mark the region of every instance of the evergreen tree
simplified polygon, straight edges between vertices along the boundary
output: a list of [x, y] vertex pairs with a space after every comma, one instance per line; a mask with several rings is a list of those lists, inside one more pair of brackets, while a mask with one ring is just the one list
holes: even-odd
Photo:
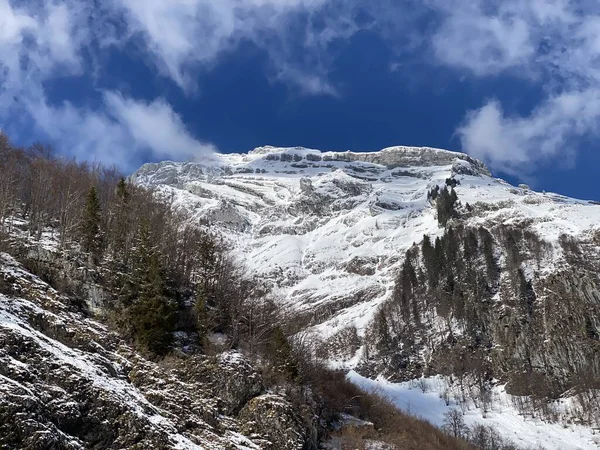
[[458, 264], [463, 264], [459, 256], [460, 245], [459, 236], [453, 227], [449, 227], [446, 233], [442, 238], [445, 256], [446, 261], [452, 266], [456, 266]]
[[436, 256], [436, 252], [434, 247], [431, 242], [431, 238], [427, 235], [424, 236], [421, 248], [425, 270], [426, 268], [428, 287], [433, 290], [437, 285], [439, 270], [439, 265]]
[[110, 232], [113, 262], [126, 267], [128, 263], [129, 253], [128, 236], [130, 232], [129, 209], [130, 193], [125, 179], [122, 176], [117, 183], [116, 192], [116, 199], [111, 216], [112, 216]]
[[103, 241], [100, 225], [101, 223], [101, 208], [96, 189], [93, 185], [89, 191], [86, 199], [86, 203], [81, 228], [83, 250], [91, 255], [96, 264], [101, 257]]
[[446, 225], [450, 219], [456, 216], [455, 205], [458, 200], [455, 190], [451, 188], [450, 192], [445, 185], [436, 198], [436, 208], [438, 216], [438, 221], [441, 227]]
[[148, 223], [143, 222], [139, 229], [135, 254], [134, 269], [131, 280], [129, 296], [134, 298], [131, 304], [127, 309], [128, 315], [135, 340], [141, 347], [159, 355], [165, 354], [171, 345], [175, 326], [177, 306], [175, 301], [167, 296], [166, 279], [165, 274], [160, 264], [160, 255], [153, 245]]
[[281, 373], [287, 378], [294, 380], [297, 380], [299, 376], [299, 371], [297, 361], [294, 355], [293, 349], [282, 328], [278, 326], [274, 330], [272, 343], [274, 364], [277, 371]]
[[382, 307], [377, 313], [375, 317], [374, 324], [375, 331], [377, 334], [377, 349], [379, 353], [384, 353], [388, 351], [390, 346], [391, 340], [390, 330], [388, 322], [386, 318], [386, 312]]
[[446, 178], [445, 182], [447, 186], [449, 186], [453, 188], [460, 184], [460, 181], [452, 177], [448, 178]]
[[120, 200], [120, 202], [124, 204], [128, 202], [129, 198], [129, 192], [128, 187], [126, 181], [124, 177], [121, 177], [118, 182], [116, 190], [116, 194], [118, 199]]
[[435, 187], [428, 191], [427, 199], [430, 201], [435, 201], [437, 198], [439, 194], [439, 186], [436, 185]]
[[404, 319], [407, 324], [410, 322], [411, 308], [412, 305], [413, 318], [417, 324], [420, 319], [417, 305], [415, 297], [415, 287], [417, 283], [417, 277], [415, 269], [410, 257], [409, 252], [408, 251], [402, 266], [400, 274], [396, 282], [394, 296], [400, 307], [401, 312]]

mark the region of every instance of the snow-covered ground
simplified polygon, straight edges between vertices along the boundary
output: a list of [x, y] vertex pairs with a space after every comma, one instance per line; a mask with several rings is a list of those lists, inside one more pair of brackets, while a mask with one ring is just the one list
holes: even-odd
[[381, 378], [374, 380], [366, 378], [353, 371], [348, 374], [349, 379], [367, 391], [374, 391], [391, 399], [398, 408], [410, 414], [426, 420], [437, 426], [442, 426], [444, 422], [444, 415], [452, 409], [458, 408], [464, 411], [465, 423], [470, 426], [477, 423], [494, 427], [505, 438], [522, 447], [532, 447], [540, 444], [547, 450], [598, 450], [600, 446], [600, 430], [595, 431], [591, 428], [572, 424], [558, 423], [547, 423], [541, 420], [522, 416], [513, 405], [510, 395], [505, 392], [502, 386], [498, 386], [493, 389], [491, 406], [486, 413], [470, 401], [463, 407], [459, 406], [451, 393], [448, 405], [443, 393], [459, 389], [448, 386], [448, 382], [441, 377], [436, 377], [395, 384]]
[[[558, 238], [564, 233], [579, 239], [600, 239], [600, 206], [592, 202], [568, 198], [554, 193], [536, 192], [523, 185], [516, 187], [492, 176], [483, 164], [462, 154], [427, 148], [396, 147], [372, 153], [338, 153], [299, 148], [262, 147], [246, 154], [218, 155], [212, 160], [196, 163], [165, 162], [143, 166], [133, 177], [136, 183], [156, 189], [160, 195], [172, 199], [174, 206], [189, 213], [192, 221], [209, 224], [227, 236], [248, 272], [271, 284], [275, 299], [318, 340], [325, 341], [339, 333], [355, 328], [359, 338], [363, 335], [379, 305], [390, 297], [405, 251], [427, 234], [434, 238], [445, 231], [438, 226], [435, 207], [427, 198], [433, 186], [444, 186], [449, 177], [459, 182], [455, 189], [465, 212], [466, 225], [490, 227], [500, 224], [521, 226], [535, 232], [553, 248], [552, 254], [537, 271], [541, 274], [557, 270], [564, 263]], [[532, 445], [539, 441], [549, 450], [597, 449], [600, 437], [587, 427], [550, 425], [518, 415], [507, 395], [497, 387], [493, 408], [485, 417], [475, 408], [465, 411], [468, 423], [478, 421], [495, 426], [516, 443]], [[353, 379], [368, 387], [382, 387], [403, 408], [440, 425], [447, 407], [436, 392], [423, 393], [407, 384], [395, 385], [363, 379], [354, 373]], [[351, 370], [360, 362], [361, 350], [353, 354], [331, 355], [330, 365]]]
[[[19, 423], [38, 443], [37, 448], [86, 448], [85, 443], [61, 431], [47, 416], [55, 415], [69, 421], [80, 416], [79, 410], [91, 410], [90, 417], [102, 416], [115, 421], [112, 425], [121, 435], [127, 435], [127, 428], [117, 424], [116, 418], [128, 415], [128, 421], [136, 423], [144, 432], [139, 438], [151, 437], [145, 443], [151, 441], [161, 448], [170, 448], [184, 450], [204, 450], [230, 448], [245, 450], [259, 450], [258, 446], [235, 431], [226, 429], [218, 435], [194, 411], [200, 411], [203, 403], [192, 404], [192, 397], [186, 395], [186, 388], [199, 395], [200, 387], [178, 381], [176, 389], [167, 386], [173, 380], [165, 369], [145, 360], [111, 334], [106, 326], [73, 310], [68, 300], [36, 276], [28, 272], [9, 255], [0, 252], [0, 281], [11, 285], [11, 289], [27, 296], [29, 300], [16, 295], [0, 294], [0, 342], [5, 345], [0, 345], [0, 409], [27, 416], [30, 420]], [[206, 429], [201, 436], [187, 437], [176, 421], [177, 417], [167, 410], [171, 390], [184, 398], [191, 406], [185, 418]], [[132, 367], [150, 377], [153, 369], [166, 378], [158, 380], [159, 391], [164, 398], [160, 408], [148, 400], [155, 397], [132, 383], [126, 371]], [[235, 352], [219, 356], [219, 367], [239, 367], [241, 356]], [[204, 400], [207, 412], [213, 400], [208, 394]], [[62, 336], [62, 341], [51, 337], [51, 332]], [[223, 417], [223, 423], [231, 422], [231, 418]], [[61, 441], [65, 446], [54, 446]], [[41, 414], [37, 408], [42, 404]], [[98, 404], [91, 406], [97, 398]]]
[[309, 318], [314, 335], [324, 340], [346, 328], [354, 326], [361, 335], [379, 305], [390, 296], [402, 256], [412, 244], [421, 242], [424, 233], [434, 237], [444, 232], [438, 226], [435, 209], [427, 199], [428, 192], [435, 185], [443, 186], [450, 176], [461, 182], [456, 188], [460, 203], [472, 206], [470, 224], [483, 225], [526, 223], [548, 242], [555, 243], [562, 233], [578, 236], [590, 236], [600, 228], [600, 206], [550, 193], [537, 193], [524, 186], [516, 187], [491, 176], [483, 164], [463, 154], [428, 148], [395, 147], [372, 153], [328, 152], [302, 148], [261, 147], [246, 154], [216, 155], [214, 159], [196, 163], [164, 162], [144, 165], [133, 177], [136, 183], [155, 188], [163, 195], [172, 199], [175, 206], [190, 213], [193, 221], [204, 221], [226, 234], [249, 272], [272, 284], [275, 296], [284, 308]]

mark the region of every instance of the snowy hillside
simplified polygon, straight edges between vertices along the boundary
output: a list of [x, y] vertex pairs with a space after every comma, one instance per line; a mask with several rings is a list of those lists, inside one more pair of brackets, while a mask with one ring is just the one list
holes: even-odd
[[424, 233], [434, 237], [443, 233], [436, 219], [436, 212], [428, 198], [428, 193], [434, 185], [443, 186], [450, 176], [460, 183], [456, 188], [460, 202], [472, 206], [470, 224], [525, 223], [550, 242], [556, 242], [561, 234], [590, 236], [600, 228], [600, 206], [554, 194], [533, 192], [527, 186], [515, 187], [491, 176], [484, 164], [463, 154], [428, 148], [395, 147], [372, 153], [328, 152], [298, 148], [262, 147], [245, 154], [216, 155], [213, 160], [199, 163], [180, 163], [164, 162], [144, 165], [134, 176], [136, 183], [157, 188], [163, 195], [172, 197], [176, 206], [192, 213], [195, 221], [216, 225], [236, 243], [236, 253], [253, 273], [271, 282], [281, 303], [323, 340], [352, 324], [356, 325], [359, 337], [379, 304], [389, 297], [404, 253], [413, 243], [421, 241]]
[[[515, 406], [514, 396], [507, 395], [502, 386], [495, 387], [492, 393], [493, 400], [490, 406], [485, 409], [471, 402], [462, 404], [454, 399], [460, 395], [456, 390], [456, 385], [449, 384], [447, 378], [437, 377], [396, 384], [388, 382], [381, 378], [374, 380], [363, 377], [352, 370], [347, 377], [366, 390], [380, 392], [393, 401], [399, 409], [426, 420], [440, 427], [444, 426], [445, 414], [454, 409], [460, 410], [464, 415], [464, 422], [470, 426], [478, 424], [493, 428], [501, 433], [503, 437], [522, 447], [536, 448], [540, 446], [547, 450], [597, 450], [600, 446], [600, 433], [592, 428], [575, 424], [551, 423], [520, 413]], [[570, 399], [563, 399], [558, 406], [563, 409], [568, 408]]]
[[[533, 192], [527, 185], [514, 186], [492, 177], [484, 164], [463, 154], [428, 148], [395, 147], [372, 153], [338, 153], [296, 148], [263, 147], [244, 154], [216, 155], [213, 160], [196, 163], [161, 163], [144, 165], [134, 176], [135, 183], [152, 187], [192, 217], [192, 221], [218, 228], [235, 246], [234, 253], [250, 272], [271, 285], [274, 297], [299, 331], [309, 332], [320, 356], [336, 367], [358, 370], [351, 378], [363, 387], [382, 389], [401, 407], [441, 425], [443, 412], [449, 408], [438, 398], [442, 393], [420, 395], [403, 384], [369, 380], [360, 375], [383, 376], [399, 381], [420, 377], [422, 373], [459, 374], [466, 422], [492, 425], [507, 438], [526, 446], [540, 444], [550, 449], [592, 449], [599, 445], [592, 428], [598, 390], [586, 381], [598, 370], [596, 348], [600, 327], [597, 264], [600, 259], [600, 205], [555, 194]], [[475, 259], [460, 261], [463, 279], [455, 279], [449, 315], [441, 311], [440, 298], [449, 295], [433, 286], [418, 286], [430, 277], [424, 255], [419, 257], [423, 235], [442, 238], [440, 246], [467, 252], [468, 239], [474, 240]], [[561, 419], [554, 406], [537, 406], [518, 412], [499, 378], [510, 384], [510, 390], [550, 399], [580, 385], [592, 403], [591, 408], [580, 402]], [[441, 227], [432, 190], [452, 185], [458, 197], [456, 218], [450, 221], [459, 231], [449, 235], [448, 227]], [[399, 299], [394, 297], [411, 248], [419, 280], [412, 283], [411, 306], [403, 310]], [[551, 425], [524, 416], [539, 415], [538, 407], [556, 417]], [[490, 238], [488, 270], [483, 269], [485, 235]], [[486, 415], [472, 404], [496, 399]], [[454, 277], [451, 258], [441, 270]], [[587, 426], [570, 426], [587, 414]], [[472, 394], [464, 395], [463, 374]], [[405, 401], [414, 397], [416, 404], [406, 408]], [[481, 282], [486, 293], [477, 294]], [[457, 390], [456, 384], [444, 389]]]
[[283, 418], [291, 408], [282, 396], [270, 394], [261, 395], [263, 388], [260, 376], [241, 353], [230, 351], [211, 357], [200, 355], [158, 363], [145, 359], [102, 324], [81, 314], [69, 298], [61, 295], [47, 284], [27, 271], [9, 255], [0, 252], [0, 395], [0, 436], [5, 449], [61, 449], [108, 448], [113, 449], [146, 448], [192, 450], [249, 449], [271, 448], [268, 442], [255, 433], [252, 440], [240, 435], [245, 423], [242, 414], [234, 415], [253, 396], [253, 408], [260, 409], [262, 402], [277, 406]]

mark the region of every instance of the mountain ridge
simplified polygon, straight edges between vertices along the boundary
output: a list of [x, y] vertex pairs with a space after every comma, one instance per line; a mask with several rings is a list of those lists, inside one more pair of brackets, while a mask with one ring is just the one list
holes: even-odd
[[[524, 445], [541, 443], [550, 450], [593, 449], [598, 440], [593, 431], [600, 419], [600, 238], [598, 205], [554, 194], [538, 192], [491, 177], [475, 163], [438, 150], [395, 150], [387, 165], [300, 149], [265, 149], [254, 155], [234, 155], [232, 164], [165, 163], [147, 166], [128, 182], [113, 171], [0, 146], [0, 181], [0, 252], [0, 276], [0, 339], [7, 343], [0, 355], [7, 363], [0, 372], [0, 388], [9, 394], [0, 404], [0, 426], [17, 434], [0, 433], [4, 445], [17, 445], [31, 436], [25, 448], [81, 448], [103, 443], [118, 449], [158, 441], [163, 448], [224, 445], [245, 448], [315, 448], [328, 433], [320, 419], [350, 421], [340, 433], [345, 442], [353, 442], [352, 423], [376, 427], [361, 438], [411, 444], [415, 448], [468, 448], [468, 443], [449, 440], [420, 422], [398, 415], [391, 402], [359, 391], [348, 381], [383, 392], [408, 414], [423, 414], [448, 432], [448, 420], [458, 420], [450, 433], [477, 443], [483, 450], [516, 448], [512, 443], [498, 444], [498, 432], [512, 436], [514, 424], [525, 433]], [[55, 390], [61, 397], [44, 407], [43, 400]], [[187, 423], [189, 399], [199, 415]], [[355, 418], [335, 415], [349, 406]], [[140, 406], [151, 414], [137, 414]]]
[[[557, 241], [561, 234], [584, 235], [596, 232], [599, 208], [584, 201], [549, 193], [537, 193], [523, 185], [516, 187], [492, 177], [484, 164], [463, 154], [430, 148], [397, 147], [367, 154], [325, 152], [299, 147], [290, 148], [260, 147], [247, 154], [221, 155], [222, 161], [230, 163], [229, 170], [206, 171], [201, 163], [162, 163], [145, 165], [131, 177], [140, 185], [155, 188], [160, 195], [171, 198], [175, 206], [191, 213], [194, 220], [216, 225], [240, 246], [241, 259], [250, 269], [271, 282], [284, 305], [313, 316], [308, 321], [317, 326], [317, 334], [328, 335], [340, 326], [332, 326], [331, 317], [337, 323], [357, 322], [360, 335], [368, 316], [390, 295], [403, 252], [427, 234], [434, 238], [444, 233], [438, 222], [435, 207], [428, 196], [432, 188], [454, 182], [463, 210], [471, 223], [483, 226], [501, 222], [526, 223], [550, 241]], [[310, 160], [310, 155], [318, 155], [321, 159]]]
[[[389, 169], [405, 166], [427, 166], [447, 164], [457, 159], [465, 161], [473, 165], [479, 173], [490, 175], [489, 170], [482, 161], [477, 160], [464, 153], [428, 147], [416, 147], [398, 146], [388, 147], [378, 151], [369, 152], [335, 151], [324, 151], [302, 147], [286, 147], [262, 146], [244, 153], [215, 153], [206, 156], [203, 161], [192, 161], [183, 163], [171, 161], [163, 161], [156, 163], [146, 163], [135, 173], [135, 177], [160, 167], [170, 166], [201, 167], [230, 167], [234, 170], [239, 167], [259, 164], [262, 161], [289, 163], [296, 166], [301, 162], [310, 166], [318, 166], [323, 162], [354, 162], [375, 164]], [[301, 169], [306, 167], [295, 167]]]

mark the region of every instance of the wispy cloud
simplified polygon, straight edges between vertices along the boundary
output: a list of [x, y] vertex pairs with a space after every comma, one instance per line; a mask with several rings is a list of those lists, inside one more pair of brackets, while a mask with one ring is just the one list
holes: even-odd
[[20, 117], [20, 122], [31, 121], [35, 130], [58, 144], [70, 154], [82, 159], [102, 161], [126, 169], [134, 169], [141, 161], [141, 155], [146, 154], [153, 158], [192, 159], [208, 157], [217, 150], [214, 146], [193, 137], [181, 119], [164, 99], [159, 98], [151, 102], [126, 98], [115, 92], [105, 92], [100, 108], [77, 107], [67, 101], [57, 106], [49, 104], [43, 83], [56, 76], [81, 74], [84, 69], [83, 50], [89, 48], [92, 40], [104, 40], [104, 44], [110, 45], [105, 36], [95, 36], [90, 33], [98, 28], [87, 26], [97, 12], [90, 10], [86, 4], [74, 1], [49, 2], [42, 7], [36, 2], [27, 3], [18, 9], [6, 0], [0, 0], [0, 117], [4, 123], [14, 124], [16, 117]]
[[497, 100], [490, 101], [479, 109], [468, 113], [464, 124], [458, 128], [457, 133], [461, 140], [463, 148], [472, 155], [488, 162], [496, 169], [518, 176], [525, 176], [533, 171], [536, 164], [548, 161], [560, 155], [563, 165], [572, 165], [575, 147], [570, 140], [584, 135], [597, 127], [600, 116], [600, 89], [589, 89], [584, 91], [573, 91], [550, 97], [546, 100], [528, 116], [511, 116], [506, 114]]
[[[270, 80], [288, 85], [303, 95], [343, 96], [329, 77], [337, 47], [363, 28], [379, 34], [395, 56], [412, 51], [421, 55], [420, 69], [453, 68], [469, 76], [483, 78], [507, 74], [544, 87], [544, 96], [537, 107], [524, 116], [507, 113], [500, 100], [489, 100], [466, 115], [456, 132], [464, 150], [487, 161], [494, 168], [518, 174], [540, 162], [567, 154], [570, 140], [596, 131], [600, 116], [600, 8], [589, 0], [508, 0], [500, 2], [449, 0], [217, 0], [113, 0], [98, 3], [73, 0], [0, 0], [0, 123], [5, 129], [17, 121], [33, 123], [33, 128], [58, 141], [80, 157], [97, 158], [131, 167], [144, 151], [156, 158], [184, 159], [209, 154], [215, 147], [194, 136], [164, 98], [134, 99], [117, 92], [107, 92], [95, 110], [66, 103], [50, 104], [44, 86], [56, 76], [80, 74], [90, 70], [89, 59], [95, 61], [95, 51], [136, 42], [148, 63], [189, 95], [195, 93], [197, 77], [217, 64], [220, 57], [243, 41], [251, 41], [268, 55]], [[417, 25], [425, 15], [431, 18], [426, 28]], [[357, 20], [359, 10], [366, 20]]]
[[488, 162], [493, 168], [521, 176], [531, 173], [538, 164], [560, 157], [562, 161], [572, 161], [576, 147], [571, 142], [590, 133], [595, 133], [600, 122], [600, 18], [597, 6], [585, 1], [555, 0], [536, 0], [528, 2], [509, 0], [490, 8], [489, 2], [480, 0], [473, 2], [449, 2], [442, 7], [445, 19], [431, 41], [439, 63], [469, 72], [476, 77], [494, 76], [504, 74], [525, 78], [544, 87], [545, 96], [537, 107], [525, 115], [507, 114], [498, 99], [489, 101], [476, 110], [468, 112], [464, 122], [457, 130], [463, 150]]
[[0, 0], [0, 69], [1, 95], [8, 95], [12, 96], [26, 93], [33, 84], [38, 84], [48, 76], [59, 71], [63, 73], [76, 73], [82, 70], [78, 52], [86, 33], [86, 28], [77, 27], [83, 8], [74, 4], [72, 8], [63, 3], [47, 3], [37, 8], [35, 12], [23, 7], [19, 8], [11, 6], [8, 0]]
[[100, 161], [109, 165], [114, 165], [126, 170], [136, 169], [143, 162], [141, 155], [155, 159], [194, 160], [204, 160], [212, 157], [216, 149], [213, 145], [201, 141], [192, 136], [181, 119], [164, 99], [157, 99], [151, 102], [140, 101], [124, 97], [114, 92], [105, 92], [103, 107], [96, 110], [78, 108], [67, 102], [59, 106], [48, 105], [44, 100], [29, 101], [27, 105], [30, 114], [41, 131], [53, 140], [68, 148], [71, 155], [83, 160]]
[[217, 150], [212, 144], [200, 141], [192, 136], [180, 117], [165, 100], [160, 98], [151, 102], [138, 101], [124, 98], [120, 95], [113, 92], [107, 92], [104, 96], [105, 103], [114, 121], [127, 130], [129, 136], [138, 148], [150, 150], [155, 158], [173, 158], [177, 160], [197, 160], [209, 157]]
[[196, 88], [195, 75], [199, 67], [211, 66], [219, 55], [235, 46], [242, 40], [248, 40], [267, 51], [275, 78], [295, 84], [304, 92], [310, 94], [334, 94], [335, 90], [327, 80], [327, 65], [313, 60], [308, 73], [304, 64], [293, 65], [295, 59], [316, 55], [323, 56], [326, 44], [333, 38], [353, 33], [348, 26], [348, 21], [341, 17], [327, 28], [313, 27], [310, 19], [305, 21], [305, 27], [301, 30], [288, 28], [290, 22], [300, 14], [310, 15], [320, 11], [322, 7], [333, 2], [326, 0], [178, 0], [166, 2], [162, 0], [122, 0], [116, 8], [124, 13], [129, 34], [141, 34], [150, 59], [164, 75], [171, 78], [186, 91], [192, 91]]

